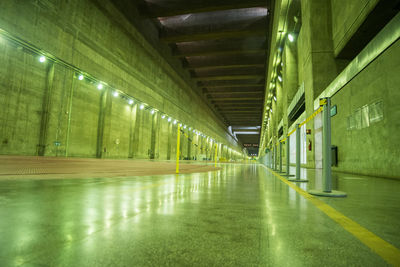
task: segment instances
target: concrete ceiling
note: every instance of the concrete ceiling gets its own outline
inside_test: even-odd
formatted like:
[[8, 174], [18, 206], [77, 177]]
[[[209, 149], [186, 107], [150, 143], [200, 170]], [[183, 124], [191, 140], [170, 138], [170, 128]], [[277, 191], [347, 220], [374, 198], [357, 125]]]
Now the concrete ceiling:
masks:
[[[148, 19], [152, 19], [159, 32], [159, 41], [164, 43], [170, 47], [174, 56], [181, 60], [184, 68], [188, 71], [200, 90], [209, 102], [222, 117], [226, 126], [238, 127], [245, 126], [261, 126], [262, 107], [264, 102], [267, 44], [267, 34], [269, 15], [267, 0], [159, 0], [136, 0], [135, 3], [141, 15]], [[243, 143], [258, 143], [259, 134], [239, 134], [238, 139]]]

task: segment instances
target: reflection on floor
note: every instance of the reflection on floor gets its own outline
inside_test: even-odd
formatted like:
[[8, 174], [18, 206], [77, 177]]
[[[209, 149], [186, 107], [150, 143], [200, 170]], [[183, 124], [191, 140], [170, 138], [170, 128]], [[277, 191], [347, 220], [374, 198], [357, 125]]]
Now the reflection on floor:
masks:
[[[82, 266], [110, 265], [115, 266], [201, 265], [236, 266], [240, 265], [287, 266], [346, 266], [350, 265], [365, 266], [385, 266], [385, 261], [287, 185], [281, 181], [260, 165], [254, 164], [221, 164], [222, 169], [214, 172], [176, 175], [136, 176], [111, 179], [101, 178], [71, 179], [0, 180], [0, 266], [31, 265]], [[348, 194], [347, 199], [319, 198], [393, 245], [400, 248], [400, 181], [341, 174], [335, 174], [335, 188]], [[299, 184], [303, 189], [319, 187], [322, 183], [313, 170], [304, 170], [303, 174], [311, 181], [307, 184]]]

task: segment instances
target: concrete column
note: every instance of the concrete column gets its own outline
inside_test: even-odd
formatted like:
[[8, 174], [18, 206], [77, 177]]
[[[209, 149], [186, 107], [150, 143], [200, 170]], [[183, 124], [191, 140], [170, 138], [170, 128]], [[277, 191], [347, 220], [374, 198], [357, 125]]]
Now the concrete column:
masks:
[[96, 157], [99, 158], [104, 158], [107, 152], [107, 148], [105, 145], [105, 140], [107, 140], [107, 134], [105, 131], [108, 124], [106, 120], [107, 114], [110, 118], [109, 114], [111, 111], [112, 102], [111, 97], [111, 92], [108, 88], [104, 88], [100, 96], [100, 108], [98, 120], [97, 140]]
[[130, 132], [129, 145], [129, 149], [128, 158], [133, 158], [134, 156], [134, 151], [135, 145], [134, 147], [135, 141], [135, 129], [137, 113], [137, 105], [134, 105], [129, 108], [131, 108], [130, 121]]
[[47, 69], [45, 91], [43, 100], [42, 104], [41, 121], [39, 139], [37, 153], [40, 156], [44, 156], [46, 151], [47, 141], [47, 136], [49, 128], [49, 123], [51, 104], [51, 98], [53, 89], [54, 77], [54, 63], [49, 61]]
[[299, 179], [300, 179], [300, 162], [301, 158], [300, 151], [301, 146], [300, 143], [301, 142], [300, 137], [300, 131], [299, 124], [296, 124], [296, 132], [295, 130], [296, 138], [296, 178]]
[[171, 154], [172, 138], [172, 122], [168, 122], [168, 126], [167, 143], [167, 160], [171, 160]]
[[[326, 1], [314, 0], [301, 1], [302, 26], [301, 33], [299, 37], [299, 68], [301, 71], [301, 76], [305, 86], [305, 95], [306, 117], [310, 116], [314, 111], [314, 100], [330, 83], [336, 76], [338, 72], [338, 67], [335, 60], [332, 37], [331, 5], [326, 3]], [[315, 149], [311, 151], [307, 151], [307, 167], [315, 167]], [[313, 120], [305, 125], [309, 129], [313, 129]], [[315, 143], [314, 136], [314, 131], [311, 131], [310, 139]]]
[[184, 136], [183, 131], [184, 133], [183, 126], [182, 124], [180, 128], [181, 129], [180, 144], [180, 158], [181, 160], [186, 157], [187, 153], [187, 138]]
[[135, 115], [136, 119], [134, 127], [133, 147], [133, 156], [134, 158], [138, 158], [140, 154], [139, 153], [140, 132], [141, 125], [143, 118], [143, 110], [140, 110], [139, 105], [140, 104], [136, 104], [135, 107], [136, 113], [135, 111], [136, 117]]
[[282, 144], [283, 143], [279, 142], [279, 172], [282, 173]]
[[149, 157], [150, 155], [150, 159], [153, 159], [158, 158], [158, 151], [156, 151], [156, 149], [158, 142], [159, 123], [159, 119], [158, 112], [157, 112], [153, 114], [152, 113], [151, 120], [152, 121], [151, 134], [150, 150], [151, 150]]
[[75, 73], [73, 73], [72, 76], [71, 85], [68, 98], [68, 111], [67, 126], [66, 131], [65, 150], [65, 157], [68, 157], [69, 153], [70, 136], [71, 132], [71, 127], [72, 109], [73, 99], [75, 87], [76, 80]]
[[190, 161], [192, 158], [192, 148], [194, 143], [193, 141], [193, 137], [191, 131], [187, 130], [187, 134], [189, 138], [187, 144], [187, 156], [189, 159]]

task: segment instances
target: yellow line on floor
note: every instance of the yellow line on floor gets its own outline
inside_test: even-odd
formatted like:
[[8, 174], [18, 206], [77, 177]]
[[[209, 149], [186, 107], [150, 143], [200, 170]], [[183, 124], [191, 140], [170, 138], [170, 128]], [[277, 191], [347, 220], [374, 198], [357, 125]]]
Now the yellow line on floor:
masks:
[[330, 206], [324, 202], [313, 196], [308, 193], [283, 177], [263, 165], [261, 165], [269, 171], [275, 176], [292, 188], [305, 198], [310, 201], [319, 209], [350, 233], [357, 238], [364, 244], [380, 256], [388, 263], [394, 266], [400, 266], [400, 250], [391, 244], [376, 235]]

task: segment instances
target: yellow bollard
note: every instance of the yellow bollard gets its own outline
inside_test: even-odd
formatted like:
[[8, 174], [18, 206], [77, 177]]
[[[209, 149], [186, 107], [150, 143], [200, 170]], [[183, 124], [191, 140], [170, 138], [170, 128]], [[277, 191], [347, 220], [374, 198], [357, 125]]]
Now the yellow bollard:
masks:
[[218, 144], [215, 144], [215, 154], [214, 158], [215, 162], [215, 168], [217, 164], [217, 156]]
[[176, 162], [176, 174], [179, 174], [179, 163], [180, 147], [180, 127], [178, 124], [177, 133], [177, 145]]

